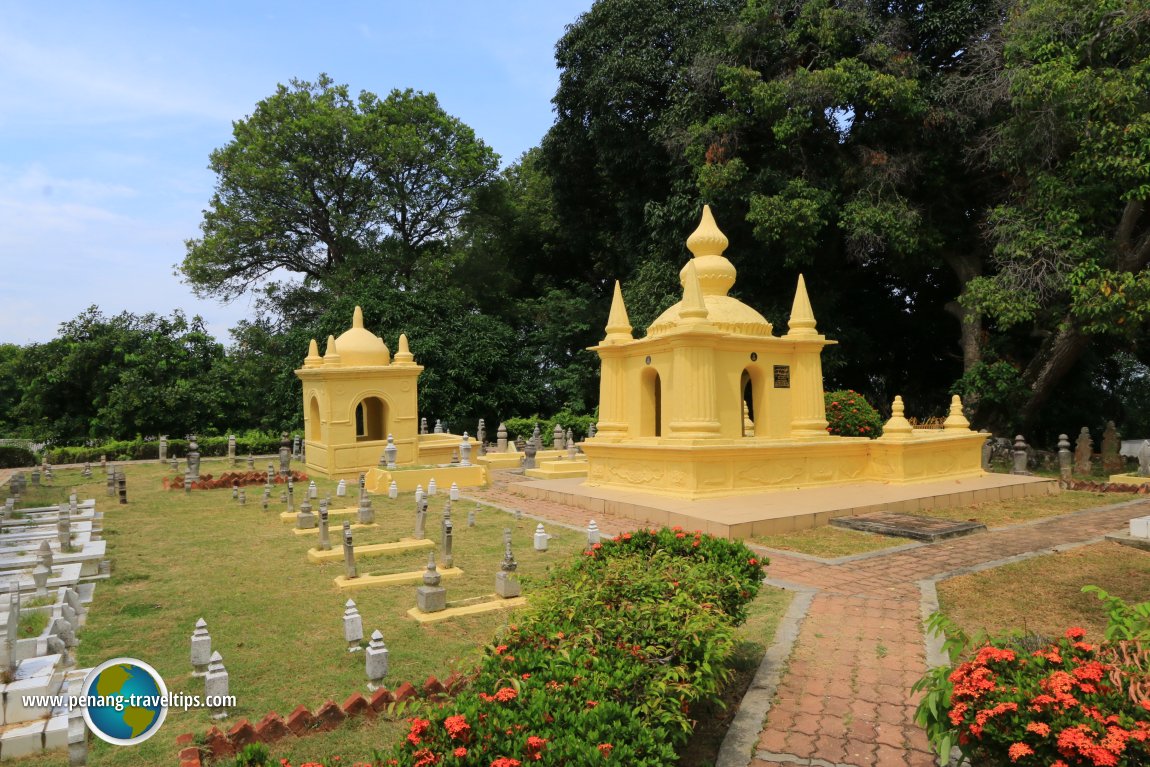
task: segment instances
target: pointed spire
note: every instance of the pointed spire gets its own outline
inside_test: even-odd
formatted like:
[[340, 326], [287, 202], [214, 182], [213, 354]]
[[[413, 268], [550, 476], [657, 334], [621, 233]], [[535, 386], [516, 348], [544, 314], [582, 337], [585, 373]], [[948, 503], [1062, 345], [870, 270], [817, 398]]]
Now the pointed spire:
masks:
[[613, 298], [607, 324], [605, 328], [607, 334], [603, 343], [612, 344], [622, 343], [633, 340], [632, 331], [621, 290], [620, 282], [616, 280], [614, 288]]
[[904, 404], [901, 396], [896, 395], [892, 404], [892, 417], [884, 424], [882, 438], [899, 439], [905, 439], [911, 437], [914, 429], [905, 417]]
[[399, 338], [398, 349], [394, 357], [394, 364], [401, 365], [407, 365], [414, 364], [414, 357], [409, 348], [408, 340], [406, 334], [401, 334]]
[[963, 407], [960, 396], [955, 393], [952, 398], [948, 417], [944, 420], [944, 430], [969, 430], [970, 425], [963, 413]]
[[817, 336], [816, 322], [806, 289], [803, 275], [799, 274], [798, 281], [788, 326], [787, 336]]
[[685, 268], [682, 280], [684, 290], [679, 315], [682, 320], [691, 324], [698, 324], [706, 322], [709, 314], [703, 299], [699, 283], [695, 262], [692, 258]]
[[317, 342], [314, 338], [310, 340], [308, 354], [304, 362], [304, 367], [315, 367], [322, 364], [322, 359], [319, 354]]
[[323, 365], [341, 365], [341, 358], [336, 347], [336, 341], [333, 335], [329, 335], [327, 341], [325, 353], [323, 359]]
[[364, 326], [362, 308], [357, 305], [354, 310], [353, 315], [352, 327], [362, 329]]
[[709, 206], [704, 204], [700, 222], [697, 228], [688, 238], [686, 242], [688, 248], [694, 257], [713, 256], [721, 256], [730, 243], [727, 238], [718, 227]]

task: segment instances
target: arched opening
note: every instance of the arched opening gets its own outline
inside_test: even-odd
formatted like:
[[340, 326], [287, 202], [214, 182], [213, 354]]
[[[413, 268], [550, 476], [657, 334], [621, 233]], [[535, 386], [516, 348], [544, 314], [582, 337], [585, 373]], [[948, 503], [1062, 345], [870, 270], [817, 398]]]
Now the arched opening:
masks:
[[657, 437], [661, 436], [662, 409], [661, 404], [661, 381], [658, 372], [652, 368], [646, 368], [643, 373], [641, 381], [642, 389], [641, 395], [640, 428], [639, 436], [644, 437], [652, 436]]
[[386, 404], [380, 397], [366, 397], [357, 404], [355, 411], [356, 441], [379, 441], [384, 439], [387, 432], [386, 416], [387, 412]]
[[740, 392], [741, 396], [740, 417], [740, 429], [743, 437], [755, 437], [755, 425], [756, 417], [754, 399], [755, 389], [752, 377], [749, 371], [745, 369], [741, 375]]
[[320, 410], [317, 397], [313, 395], [310, 400], [308, 412], [308, 418], [307, 439], [313, 441], [321, 441], [321, 435]]

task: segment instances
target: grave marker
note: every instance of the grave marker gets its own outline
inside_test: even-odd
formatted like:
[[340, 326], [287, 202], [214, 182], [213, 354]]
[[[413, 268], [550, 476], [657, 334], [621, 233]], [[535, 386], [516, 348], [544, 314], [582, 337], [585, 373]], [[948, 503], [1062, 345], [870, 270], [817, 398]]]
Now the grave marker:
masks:
[[[205, 696], [215, 696], [215, 701], [222, 701], [229, 693], [229, 675], [223, 663], [222, 657], [218, 651], [212, 653], [205, 678]], [[229, 714], [224, 706], [216, 706], [212, 708], [211, 718], [216, 719], [226, 718]]]
[[191, 675], [195, 677], [203, 677], [207, 675], [211, 654], [211, 640], [205, 620], [201, 617], [197, 621], [191, 639], [191, 647], [190, 658], [193, 670]]
[[362, 618], [354, 601], [349, 598], [345, 604], [343, 619], [344, 638], [348, 645], [347, 652], [356, 652], [362, 649], [359, 644], [363, 637]]
[[1076, 440], [1074, 469], [1075, 473], [1082, 475], [1089, 475], [1092, 470], [1091, 462], [1093, 451], [1093, 446], [1088, 427], [1083, 426]]
[[382, 686], [382, 681], [388, 672], [389, 668], [388, 651], [380, 631], [375, 630], [372, 634], [365, 656], [365, 668], [368, 679], [368, 689], [373, 692]]

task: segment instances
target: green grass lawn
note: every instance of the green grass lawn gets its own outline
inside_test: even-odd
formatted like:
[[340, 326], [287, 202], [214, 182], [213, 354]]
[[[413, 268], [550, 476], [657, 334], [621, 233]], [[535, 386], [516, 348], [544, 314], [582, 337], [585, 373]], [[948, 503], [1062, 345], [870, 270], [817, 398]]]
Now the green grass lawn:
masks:
[[[390, 650], [389, 687], [407, 680], [418, 686], [431, 674], [444, 677], [456, 668], [469, 669], [499, 627], [515, 617], [510, 611], [422, 626], [404, 615], [415, 603], [415, 586], [391, 586], [340, 593], [332, 579], [344, 572], [343, 563], [309, 564], [305, 554], [319, 536], [297, 536], [280, 519], [279, 487], [267, 512], [260, 508], [261, 486], [248, 487], [245, 507], [231, 500], [231, 490], [164, 491], [159, 481], [173, 472], [158, 464], [126, 464], [129, 504], [121, 506], [105, 494], [104, 478], [98, 475], [85, 483], [78, 470], [58, 470], [53, 487], [29, 491], [21, 505], [33, 506], [56, 502], [77, 486], [80, 498], [93, 497], [105, 515], [104, 532], [113, 566], [111, 580], [99, 582], [79, 647], [79, 667], [91, 667], [116, 656], [137, 657], [159, 670], [171, 692], [203, 694], [203, 680], [190, 676], [189, 641], [197, 617], [207, 621], [214, 648], [222, 654], [238, 706], [222, 726], [229, 727], [242, 716], [255, 722], [273, 710], [285, 716], [300, 703], [314, 710], [329, 698], [341, 702], [354, 691], [366, 692], [363, 653], [348, 654], [342, 632], [343, 605], [350, 595], [358, 604], [366, 634], [379, 628]], [[454, 503], [454, 557], [465, 576], [444, 581], [450, 601], [492, 593], [502, 554], [502, 530], [510, 527], [526, 595], [550, 565], [583, 548], [584, 534], [553, 526], [549, 552], [535, 553], [531, 541], [537, 523], [483, 506], [473, 529], [466, 526], [467, 513], [475, 503]], [[371, 749], [395, 744], [403, 725], [382, 721], [357, 724], [276, 747], [273, 754], [293, 761], [339, 755], [347, 762], [370, 757]], [[138, 766], [176, 763], [175, 737], [184, 732], [203, 733], [213, 724], [206, 710], [172, 711], [158, 733], [140, 746], [121, 748], [91, 739], [90, 765]], [[410, 493], [395, 501], [373, 495], [378, 530], [356, 532], [356, 544], [387, 542], [414, 533], [414, 500]], [[360, 560], [360, 572], [424, 569], [427, 551]], [[437, 543], [446, 491], [431, 500], [426, 531]], [[23, 765], [66, 765], [66, 754], [58, 752], [12, 762]], [[218, 475], [227, 468], [224, 460], [205, 460], [200, 471]], [[335, 493], [335, 483], [317, 478], [320, 494]], [[333, 508], [355, 505], [356, 498], [333, 499]], [[296, 508], [307, 486], [296, 484]], [[333, 524], [333, 545], [339, 545], [338, 526]]]
[[750, 542], [771, 548], [807, 554], [823, 558], [834, 558], [869, 552], [904, 545], [912, 541], [904, 539], [824, 525], [790, 533], [753, 537]]

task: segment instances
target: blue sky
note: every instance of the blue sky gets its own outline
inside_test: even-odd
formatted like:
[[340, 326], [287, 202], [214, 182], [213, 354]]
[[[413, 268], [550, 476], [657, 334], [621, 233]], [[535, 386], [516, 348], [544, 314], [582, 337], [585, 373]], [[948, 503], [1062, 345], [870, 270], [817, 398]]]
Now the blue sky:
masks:
[[231, 140], [231, 122], [249, 115], [257, 102], [294, 77], [311, 81], [322, 71], [357, 93], [363, 89], [384, 95], [396, 87], [435, 92], [445, 110], [465, 122], [508, 163], [539, 142], [553, 120], [551, 100], [558, 80], [552, 52], [565, 27], [591, 6], [591, 0], [549, 0], [301, 3], [297, 2], [101, 3], [0, 1], [0, 341], [22, 344], [52, 339], [59, 325], [96, 303], [107, 316], [121, 311], [200, 314], [218, 338], [252, 310], [246, 298], [226, 306], [197, 299], [172, 271], [184, 255], [184, 240], [196, 236], [216, 178], [207, 168], [209, 152]]

